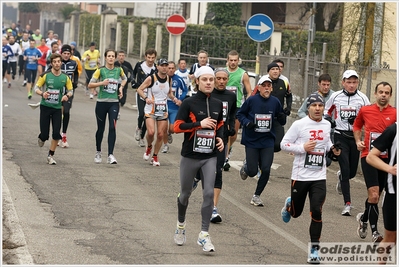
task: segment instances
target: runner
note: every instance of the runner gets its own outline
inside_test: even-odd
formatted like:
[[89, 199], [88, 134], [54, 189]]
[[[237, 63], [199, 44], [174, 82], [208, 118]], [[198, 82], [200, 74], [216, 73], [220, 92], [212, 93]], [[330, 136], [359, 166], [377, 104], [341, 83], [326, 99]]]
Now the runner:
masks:
[[[186, 85], [188, 92], [192, 91], [191, 90], [191, 83], [189, 77], [188, 78], [189, 72], [187, 68], [187, 64], [185, 59], [179, 59], [178, 62], [178, 68], [175, 72], [176, 75], [182, 78]], [[186, 97], [189, 97], [189, 95], [186, 95]]]
[[206, 51], [202, 50], [201, 49], [198, 53], [198, 58], [197, 56], [198, 62], [193, 64], [190, 69], [188, 76], [188, 77], [191, 81], [191, 87], [190, 85], [191, 90], [189, 91], [188, 95], [191, 96], [194, 94], [196, 94], [196, 88], [197, 88], [195, 83], [196, 81], [195, 75], [195, 71], [199, 68], [203, 66], [208, 66], [214, 69], [214, 67], [209, 64], [208, 61], [208, 54]]
[[[252, 91], [249, 79], [248, 73], [243, 69], [239, 67], [239, 55], [237, 51], [233, 50], [227, 54], [227, 69], [229, 73], [229, 80], [226, 88], [236, 94], [236, 98], [237, 112], [246, 99], [244, 95], [244, 88], [246, 91], [247, 98], [251, 95]], [[231, 156], [232, 151], [232, 147], [237, 138], [238, 132], [240, 124], [237, 118], [235, 124], [235, 134], [229, 138], [229, 142], [228, 149], [226, 152], [226, 157], [225, 162], [223, 167], [225, 171], [229, 171], [230, 168], [229, 159]]]
[[32, 95], [32, 85], [36, 80], [37, 71], [38, 67], [38, 61], [42, 55], [41, 51], [40, 50], [36, 48], [36, 44], [35, 40], [31, 39], [29, 42], [30, 44], [29, 48], [25, 49], [23, 53], [23, 59], [25, 63], [23, 64], [26, 64], [24, 73], [28, 95], [28, 99], [31, 99]]
[[261, 172], [255, 191], [250, 203], [256, 206], [264, 206], [260, 197], [268, 182], [274, 155], [275, 130], [274, 125], [277, 120], [281, 125], [285, 125], [286, 121], [286, 116], [283, 112], [282, 106], [277, 98], [271, 95], [272, 87], [272, 80], [266, 76], [262, 76], [258, 82], [258, 86], [259, 93], [247, 99], [243, 104], [237, 113], [237, 118], [243, 127], [242, 133], [241, 144], [245, 146], [245, 159], [239, 173], [242, 179], [246, 180], [248, 176], [254, 177], [260, 168]]
[[349, 180], [356, 176], [359, 159], [359, 154], [353, 134], [353, 123], [361, 107], [370, 104], [369, 100], [366, 95], [361, 92], [357, 88], [359, 84], [359, 77], [356, 71], [352, 70], [346, 70], [343, 74], [342, 83], [343, 89], [336, 92], [331, 95], [330, 99], [326, 102], [324, 111], [325, 115], [335, 118], [336, 126], [334, 133], [334, 142], [340, 142], [342, 146], [342, 152], [338, 158], [340, 169], [337, 174], [338, 178], [337, 189], [338, 193], [343, 192], [344, 207], [341, 213], [344, 216], [351, 216], [351, 206], [350, 185]]
[[[147, 143], [146, 150], [142, 158], [147, 161], [151, 156], [150, 164], [154, 166], [160, 166], [160, 163], [158, 159], [158, 154], [163, 142], [163, 136], [167, 134], [168, 121], [167, 98], [168, 96], [174, 103], [178, 103], [178, 99], [173, 95], [171, 87], [171, 80], [167, 74], [168, 62], [166, 59], [161, 58], [158, 62], [157, 71], [156, 73], [146, 78], [137, 90], [138, 95], [145, 100], [146, 104], [144, 108], [145, 120], [147, 131], [146, 139]], [[151, 158], [152, 144], [155, 137], [155, 130], [157, 131], [157, 135], [155, 143], [154, 152]], [[147, 94], [145, 94], [145, 89], [147, 89]]]
[[[62, 63], [61, 70], [68, 75], [72, 82], [73, 88], [73, 92], [74, 94], [77, 87], [79, 75], [78, 70], [78, 65], [75, 60], [71, 60], [72, 50], [71, 45], [63, 45], [61, 49]], [[74, 96], [72, 96], [67, 101], [63, 102], [62, 109], [63, 118], [62, 123], [62, 135], [61, 133], [62, 138], [58, 144], [63, 148], [68, 148], [69, 146], [66, 135], [69, 123], [70, 117], [70, 110], [72, 107], [72, 103]]]
[[12, 48], [8, 45], [8, 41], [5, 36], [2, 39], [2, 76], [3, 80], [6, 79], [5, 82], [6, 82], [11, 80], [10, 76], [11, 75], [7, 73], [8, 65], [8, 58], [14, 55]]
[[[377, 228], [379, 213], [378, 203], [381, 194], [385, 186], [387, 173], [379, 170], [367, 163], [366, 158], [373, 145], [373, 141], [390, 125], [395, 123], [397, 119], [396, 108], [392, 107], [389, 103], [392, 93], [392, 88], [390, 84], [386, 82], [381, 82], [376, 85], [374, 94], [376, 100], [374, 104], [361, 107], [353, 125], [354, 138], [358, 149], [361, 153], [361, 165], [365, 183], [367, 188], [368, 196], [365, 202], [365, 211], [357, 214], [356, 218], [358, 222], [357, 233], [360, 238], [365, 239], [367, 235], [367, 231], [368, 221], [370, 226], [372, 235], [372, 242], [380, 242], [384, 238], [379, 232]], [[388, 153], [385, 152], [380, 155], [381, 160], [388, 164]], [[362, 138], [362, 130], [364, 127], [364, 138]]]
[[[91, 42], [89, 46], [89, 49], [84, 52], [82, 56], [82, 60], [84, 64], [84, 68], [86, 73], [86, 95], [89, 94], [89, 89], [88, 84], [90, 83], [93, 73], [96, 71], [100, 64], [100, 54], [99, 50], [96, 49], [96, 44], [95, 42]], [[94, 95], [97, 95], [96, 87], [92, 87], [95, 88], [91, 90], [90, 95], [90, 99], [93, 99]]]
[[[156, 49], [150, 48], [145, 51], [145, 60], [137, 62], [133, 71], [132, 78], [132, 88], [137, 89], [143, 82], [147, 77], [157, 72], [157, 68], [155, 62], [157, 54]], [[138, 91], [136, 95], [136, 100], [138, 112], [137, 125], [135, 133], [135, 139], [140, 147], [145, 147], [144, 137], [146, 132], [146, 124], [144, 118], [144, 108], [146, 104], [145, 99], [141, 98]], [[147, 88], [145, 88], [144, 93], [146, 96], [147, 92]]]
[[215, 248], [211, 241], [209, 233], [210, 218], [212, 214], [213, 204], [215, 178], [216, 174], [217, 151], [223, 151], [224, 147], [223, 142], [223, 111], [222, 102], [211, 96], [211, 94], [214, 89], [214, 73], [213, 69], [207, 66], [203, 66], [196, 71], [195, 75], [198, 86], [198, 90], [197, 94], [183, 101], [179, 109], [174, 127], [175, 133], [184, 133], [184, 140], [182, 145], [180, 167], [180, 192], [177, 199], [178, 217], [174, 240], [177, 245], [183, 245], [186, 241], [185, 229], [186, 225], [186, 213], [192, 189], [193, 178], [200, 169], [203, 175], [203, 201], [201, 209], [201, 215], [202, 219], [201, 228], [197, 241], [198, 245], [202, 246], [203, 251], [208, 252], [214, 252]]
[[174, 125], [179, 107], [186, 96], [188, 91], [185, 83], [183, 79], [176, 74], [175, 75], [176, 68], [176, 64], [172, 61], [168, 61], [168, 75], [172, 80], [172, 93], [177, 99], [175, 104], [170, 98], [167, 99], [168, 111], [168, 118], [169, 124], [168, 131], [167, 135], [164, 135], [163, 140], [163, 146], [162, 153], [168, 153], [169, 149], [168, 142], [170, 145], [173, 141], [172, 135], [174, 132]]
[[[96, 87], [100, 87], [96, 104], [95, 111], [97, 123], [96, 140], [96, 153], [94, 161], [96, 163], [102, 163], [102, 158], [101, 145], [105, 129], [107, 113], [109, 122], [108, 135], [108, 154], [107, 163], [112, 164], [117, 164], [117, 161], [113, 154], [116, 140], [116, 130], [117, 118], [119, 110], [119, 99], [123, 97], [123, 86], [125, 86], [127, 79], [121, 67], [115, 67], [116, 51], [111, 49], [105, 51], [104, 55], [106, 62], [105, 66], [103, 66], [95, 70], [87, 87], [95, 90]], [[122, 80], [121, 85], [118, 89], [118, 81], [120, 77]]]
[[[49, 139], [50, 127], [51, 122], [53, 132], [52, 133], [52, 139], [47, 158], [47, 163], [54, 166], [57, 162], [53, 159], [58, 142], [61, 138], [60, 132], [61, 128], [62, 114], [61, 110], [62, 106], [62, 102], [67, 101], [73, 94], [73, 90], [72, 83], [68, 76], [61, 71], [61, 55], [57, 54], [52, 54], [50, 57], [51, 70], [44, 73], [39, 77], [35, 87], [35, 93], [42, 96], [40, 104], [40, 133], [38, 137], [38, 143], [39, 147], [43, 147], [45, 141]], [[64, 94], [64, 90], [66, 90], [67, 94]]]
[[291, 196], [287, 198], [281, 212], [282, 219], [286, 223], [290, 222], [291, 217], [296, 218], [301, 215], [304, 207], [307, 195], [309, 195], [311, 222], [309, 231], [312, 244], [307, 262], [313, 264], [321, 263], [318, 254], [320, 237], [322, 228], [322, 207], [324, 203], [326, 195], [326, 171], [325, 154], [331, 150], [333, 150], [334, 155], [337, 156], [342, 152], [334, 147], [330, 139], [331, 126], [329, 122], [323, 119], [324, 101], [320, 94], [315, 93], [310, 95], [307, 101], [308, 112], [308, 116], [294, 122], [283, 138], [281, 144], [281, 149], [287, 152], [293, 153], [295, 156], [292, 169], [291, 184]]
[[[9, 44], [7, 44], [11, 47], [13, 54], [13, 56], [9, 56], [8, 59], [8, 64], [7, 75], [9, 75], [14, 81], [17, 71], [17, 65], [18, 57], [21, 53], [22, 55], [22, 50], [19, 44], [15, 42], [15, 38], [12, 34], [10, 37], [9, 35]], [[11, 88], [11, 79], [7, 79], [8, 81], [8, 88]]]
[[[131, 64], [127, 61], [125, 59], [125, 53], [123, 50], [119, 50], [121, 51], [118, 51], [117, 59], [119, 59], [115, 62], [115, 66], [122, 67], [127, 77], [127, 82], [123, 88], [123, 97], [119, 99], [120, 107], [122, 107], [125, 105], [127, 97], [127, 93], [128, 85], [131, 81], [131, 79], [133, 72], [133, 68]], [[121, 85], [121, 80], [119, 80], [118, 87]], [[120, 111], [118, 114], [118, 120], [120, 117]]]
[[[393, 243], [390, 247], [396, 246], [397, 238], [397, 196], [396, 192], [397, 188], [397, 144], [397, 122], [388, 127], [373, 143], [373, 147], [366, 158], [368, 164], [379, 170], [386, 172], [388, 173], [387, 182], [385, 188], [385, 194], [383, 202], [383, 214], [385, 231], [383, 240], [379, 243], [381, 247], [386, 247], [387, 243]], [[389, 162], [387, 163], [380, 159], [380, 154], [387, 150]], [[382, 258], [389, 255], [381, 254]], [[379, 263], [384, 264], [386, 260]]]

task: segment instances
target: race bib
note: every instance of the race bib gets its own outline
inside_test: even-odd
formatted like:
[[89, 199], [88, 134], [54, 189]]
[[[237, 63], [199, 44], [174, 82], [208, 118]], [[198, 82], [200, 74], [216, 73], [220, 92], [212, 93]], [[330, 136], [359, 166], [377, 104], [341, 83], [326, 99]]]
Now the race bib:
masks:
[[203, 153], [212, 153], [214, 149], [215, 145], [215, 131], [213, 130], [196, 130], [194, 140], [193, 150], [194, 152]]
[[237, 90], [237, 87], [235, 86], [226, 86], [226, 89], [236, 94]]
[[109, 79], [109, 83], [108, 85], [104, 85], [104, 87], [103, 91], [107, 92], [108, 93], [112, 94], [116, 92], [118, 88], [118, 80], [110, 78]]
[[357, 115], [356, 112], [356, 108], [355, 106], [347, 105], [341, 105], [340, 108], [340, 116], [342, 121], [349, 121], [347, 120], [351, 117], [355, 117]]
[[95, 68], [97, 65], [97, 61], [96, 60], [92, 60], [88, 62], [90, 68]]
[[59, 90], [49, 89], [47, 91], [48, 95], [47, 99], [45, 101], [50, 104], [58, 104], [59, 102], [60, 92]]
[[223, 109], [222, 107], [223, 115], [223, 122], [225, 122], [227, 118], [228, 110], [228, 102], [224, 101], [222, 103]]
[[324, 163], [325, 153], [324, 149], [314, 149], [313, 151], [309, 152], [306, 153], [305, 161], [304, 166], [306, 168], [320, 169], [322, 168]]
[[271, 130], [272, 119], [271, 114], [255, 114], [254, 120], [255, 126], [255, 132], [270, 132]]
[[167, 105], [166, 101], [156, 101], [154, 105], [154, 115], [159, 116], [164, 116], [164, 113], [167, 112]]
[[[374, 141], [375, 140], [382, 134], [380, 133], [370, 132], [369, 148], [369, 150], [370, 152], [373, 147], [373, 144], [372, 144]], [[382, 152], [381, 151], [380, 156], [387, 156], [387, 150], [386, 150]]]

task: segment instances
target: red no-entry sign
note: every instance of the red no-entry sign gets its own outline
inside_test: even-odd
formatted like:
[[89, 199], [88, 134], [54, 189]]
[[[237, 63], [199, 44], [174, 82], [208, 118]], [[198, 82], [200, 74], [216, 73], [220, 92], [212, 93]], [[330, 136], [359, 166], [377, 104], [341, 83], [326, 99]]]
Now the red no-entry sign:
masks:
[[166, 27], [168, 31], [170, 34], [179, 35], [183, 33], [185, 31], [186, 27], [186, 21], [184, 17], [180, 15], [176, 14], [169, 16], [168, 19], [166, 21]]

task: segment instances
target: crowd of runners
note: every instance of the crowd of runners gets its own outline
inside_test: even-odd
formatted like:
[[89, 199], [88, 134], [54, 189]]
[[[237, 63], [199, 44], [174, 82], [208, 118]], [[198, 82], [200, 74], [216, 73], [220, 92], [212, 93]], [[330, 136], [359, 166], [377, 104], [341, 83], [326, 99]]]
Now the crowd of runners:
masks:
[[[359, 90], [359, 74], [354, 70], [346, 70], [342, 75], [342, 90], [331, 91], [331, 76], [326, 73], [319, 76], [318, 90], [307, 96], [298, 112], [298, 118], [286, 132], [284, 127], [292, 108], [292, 96], [289, 79], [283, 75], [284, 61], [277, 59], [267, 65], [267, 74], [259, 78], [256, 86], [252, 89], [247, 71], [239, 66], [240, 56], [236, 50], [231, 50], [226, 56], [226, 66], [216, 68], [209, 64], [208, 54], [205, 50], [198, 51], [198, 61], [189, 68], [184, 58], [175, 62], [162, 58], [157, 59], [157, 51], [152, 48], [146, 49], [144, 58], [133, 66], [127, 61], [125, 52], [111, 49], [100, 52], [93, 41], [81, 56], [74, 41], [64, 45], [52, 30], [44, 38], [38, 29], [33, 33], [28, 26], [20, 32], [13, 27], [3, 30], [3, 81], [10, 89], [17, 78], [27, 89], [27, 98], [31, 99], [33, 92], [42, 97], [38, 104], [31, 104], [32, 108], [40, 107], [40, 132], [37, 143], [41, 148], [46, 141], [51, 140], [47, 158], [47, 164], [56, 165], [54, 156], [57, 146], [68, 148], [67, 134], [72, 104], [79, 77], [85, 75], [85, 96], [96, 100], [95, 110], [97, 125], [94, 163], [102, 163], [102, 140], [108, 119], [107, 164], [118, 164], [114, 153], [117, 122], [121, 115], [119, 110], [125, 103], [129, 85], [135, 90], [138, 113], [135, 136], [138, 146], [143, 148], [143, 160], [157, 167], [162, 166], [162, 154], [170, 153], [169, 144], [173, 143], [173, 135], [183, 133], [184, 139], [180, 153], [180, 191], [177, 197], [177, 223], [174, 240], [177, 245], [183, 245], [186, 241], [186, 213], [191, 193], [202, 183], [203, 202], [201, 209], [201, 229], [197, 242], [205, 252], [216, 251], [209, 234], [210, 223], [222, 223], [222, 217], [217, 210], [223, 182], [223, 172], [230, 171], [230, 159], [239, 131], [241, 131], [240, 143], [245, 147], [245, 153], [239, 175], [243, 180], [258, 175], [259, 179], [249, 203], [258, 207], [264, 206], [261, 195], [268, 183], [274, 154], [287, 152], [294, 155], [291, 182], [291, 193], [282, 204], [281, 217], [285, 223], [301, 215], [308, 195], [311, 215], [309, 231], [309, 241], [312, 245], [308, 255], [308, 263], [319, 263], [318, 252], [322, 229], [322, 209], [326, 195], [326, 170], [333, 160], [339, 163], [336, 191], [343, 197], [342, 216], [351, 216], [350, 180], [357, 175], [359, 156], [367, 192], [363, 212], [356, 215], [357, 223], [354, 227], [359, 237], [365, 239], [370, 228], [371, 241], [375, 243], [396, 242], [396, 150], [390, 147], [396, 147], [396, 109], [389, 104], [393, 88], [389, 83], [382, 81], [374, 88], [375, 102], [371, 103], [367, 96]], [[379, 204], [384, 195], [383, 209], [384, 235], [378, 230]], [[102, 56], [106, 63], [100, 66]], [[52, 131], [50, 139], [50, 124]]]

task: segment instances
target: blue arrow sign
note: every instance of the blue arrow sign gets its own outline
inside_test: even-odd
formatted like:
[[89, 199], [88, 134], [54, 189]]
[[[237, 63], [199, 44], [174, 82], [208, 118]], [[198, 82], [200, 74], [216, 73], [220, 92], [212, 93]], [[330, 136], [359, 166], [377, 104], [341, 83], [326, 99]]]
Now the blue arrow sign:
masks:
[[246, 27], [246, 31], [249, 37], [253, 40], [257, 42], [263, 42], [269, 39], [271, 36], [274, 30], [274, 24], [270, 17], [266, 15], [262, 14], [254, 14], [247, 22]]

